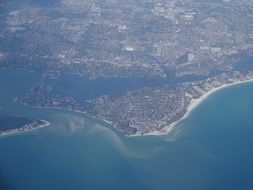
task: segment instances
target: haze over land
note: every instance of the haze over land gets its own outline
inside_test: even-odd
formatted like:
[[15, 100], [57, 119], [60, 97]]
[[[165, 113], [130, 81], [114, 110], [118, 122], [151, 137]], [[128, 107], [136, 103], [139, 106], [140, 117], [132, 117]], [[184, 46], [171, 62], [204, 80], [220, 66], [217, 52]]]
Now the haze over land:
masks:
[[0, 186], [0, 190], [174, 190], [250, 190], [253, 186], [253, 50], [253, 0], [53, 0], [0, 0]]
[[253, 4], [251, 0], [183, 1], [179, 0], [167, 1], [156, 1], [148, 0], [144, 1], [90, 0], [60, 0], [53, 3], [36, 1], [23, 1], [19, 2], [11, 1], [0, 1], [0, 68], [22, 69], [36, 72], [41, 75], [41, 80], [23, 96], [16, 99], [22, 104], [33, 107], [46, 108], [59, 108], [82, 112], [105, 121], [111, 124], [126, 135], [144, 134], [165, 131], [175, 122], [184, 116], [192, 100], [198, 99], [204, 94], [225, 84], [253, 79], [253, 67], [250, 61], [253, 51]]

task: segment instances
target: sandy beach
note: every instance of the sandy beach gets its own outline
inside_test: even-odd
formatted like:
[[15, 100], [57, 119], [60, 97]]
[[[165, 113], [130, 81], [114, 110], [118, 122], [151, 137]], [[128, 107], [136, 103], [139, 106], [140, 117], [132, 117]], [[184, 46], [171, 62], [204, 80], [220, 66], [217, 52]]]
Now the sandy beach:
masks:
[[[225, 88], [236, 85], [253, 82], [253, 79], [248, 79], [250, 80], [240, 81], [236, 81], [226, 84], [223, 85], [219, 87], [214, 88], [209, 91], [205, 93], [197, 99], [192, 99], [190, 103], [187, 107], [186, 110], [187, 110], [183, 117], [182, 117], [178, 120], [165, 127], [161, 130], [159, 131], [155, 131], [144, 134], [142, 134], [139, 132], [133, 135], [128, 135], [128, 137], [148, 136], [157, 136], [169, 134], [174, 128], [178, 123], [187, 118], [196, 107], [204, 101], [211, 95]], [[77, 113], [80, 113], [92, 118], [100, 120], [104, 122], [109, 125], [114, 126], [112, 127], [116, 128], [113, 122], [107, 120], [103, 118], [99, 118], [91, 115], [86, 112], [77, 110], [73, 110], [69, 109], [54, 107], [33, 107], [36, 109], [53, 109], [60, 110], [73, 111]], [[47, 126], [51, 124], [49, 122], [49, 124]]]
[[131, 135], [132, 137], [137, 136], [150, 136], [165, 135], [171, 132], [176, 125], [180, 122], [188, 117], [189, 117], [193, 110], [197, 107], [211, 95], [225, 88], [241, 84], [253, 82], [253, 79], [248, 79], [250, 80], [241, 81], [237, 81], [227, 84], [225, 84], [219, 87], [213, 89], [205, 93], [197, 99], [192, 99], [190, 103], [187, 107], [187, 110], [183, 117], [164, 128], [160, 131], [156, 131], [145, 134], [142, 134], [138, 133], [134, 135]]
[[4, 132], [3, 131], [0, 135], [0, 137], [11, 136], [20, 134], [29, 132], [37, 130], [43, 128], [48, 127], [51, 123], [45, 120], [39, 120], [42, 121], [46, 124], [42, 125], [38, 126], [40, 127], [33, 128], [25, 129], [22, 131], [21, 131], [18, 129], [8, 130]]

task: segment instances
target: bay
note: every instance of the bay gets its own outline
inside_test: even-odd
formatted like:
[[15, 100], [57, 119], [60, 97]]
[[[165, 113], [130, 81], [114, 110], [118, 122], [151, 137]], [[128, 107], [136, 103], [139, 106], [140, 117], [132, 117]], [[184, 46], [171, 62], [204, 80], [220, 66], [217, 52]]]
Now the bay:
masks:
[[[253, 141], [253, 83], [243, 84], [226, 88], [212, 95], [195, 109], [188, 118], [179, 123], [170, 134], [159, 136], [151, 136], [127, 138], [108, 125], [79, 113], [74, 113], [60, 110], [44, 109], [34, 109], [22, 106], [14, 101], [15, 97], [23, 94], [40, 80], [39, 76], [34, 73], [9, 70], [1, 71], [0, 76], [1, 89], [0, 94], [0, 114], [18, 115], [30, 119], [44, 119], [50, 121], [51, 126], [46, 128], [22, 135], [0, 138], [0, 187], [4, 190], [45, 190], [75, 190], [130, 189], [134, 190], [151, 189], [162, 190], [173, 189], [177, 190], [234, 189], [253, 189], [253, 153], [252, 149]], [[16, 75], [15, 79], [10, 76]]]

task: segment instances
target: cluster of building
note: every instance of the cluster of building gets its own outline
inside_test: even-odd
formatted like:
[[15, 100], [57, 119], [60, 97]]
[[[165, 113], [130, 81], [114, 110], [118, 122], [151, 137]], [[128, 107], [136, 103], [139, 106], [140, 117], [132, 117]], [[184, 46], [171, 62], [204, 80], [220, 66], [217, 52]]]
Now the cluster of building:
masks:
[[20, 126], [16, 128], [13, 128], [5, 130], [0, 130], [0, 137], [3, 136], [11, 135], [15, 135], [21, 133], [27, 132], [35, 130], [39, 128], [45, 127], [49, 125], [49, 123], [45, 121], [41, 120], [33, 120], [27, 124], [23, 125], [25, 126]]
[[99, 78], [112, 78], [116, 77], [160, 79], [177, 82], [125, 92], [115, 97], [105, 95], [88, 101], [84, 100], [80, 102], [73, 97], [66, 97], [61, 94], [54, 94], [52, 85], [48, 84], [48, 77], [44, 77], [36, 87], [30, 90], [22, 100], [24, 104], [37, 107], [55, 107], [83, 111], [112, 123], [126, 134], [132, 134], [138, 132], [145, 133], [160, 130], [183, 116], [191, 100], [199, 97], [206, 92], [217, 86], [238, 80], [244, 80], [244, 76], [250, 77], [245, 72], [242, 74], [237, 64], [243, 54], [253, 55], [253, 28], [252, 24], [253, 14], [253, 6], [250, 0], [197, 1], [193, 0], [185, 1], [177, 0], [167, 1], [163, 0], [157, 1], [149, 0], [141, 1], [131, 0], [127, 1], [111, 0], [86, 1], [78, 0], [61, 0], [48, 7], [34, 4], [22, 6], [14, 9], [10, 6], [0, 5], [6, 8], [4, 12], [0, 13], [0, 67], [8, 67], [25, 69], [35, 71], [47, 76], [52, 75], [51, 79], [58, 80], [58, 75], [63, 72], [85, 76], [91, 80]]

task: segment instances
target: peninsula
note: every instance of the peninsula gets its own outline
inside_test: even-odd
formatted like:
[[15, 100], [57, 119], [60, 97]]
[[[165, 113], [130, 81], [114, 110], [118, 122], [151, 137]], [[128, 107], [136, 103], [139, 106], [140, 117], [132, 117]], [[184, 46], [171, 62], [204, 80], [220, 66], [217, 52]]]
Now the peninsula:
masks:
[[124, 1], [104, 1], [60, 0], [48, 7], [35, 1], [21, 6], [7, 0], [0, 4], [4, 11], [0, 11], [0, 68], [21, 69], [36, 72], [41, 78], [37, 84], [26, 90], [24, 94], [16, 99], [18, 103], [31, 107], [64, 109], [83, 113], [104, 121], [112, 125], [127, 136], [157, 134], [163, 134], [171, 130], [176, 123], [186, 117], [196, 105], [213, 92], [228, 85], [253, 80], [253, 8], [251, 0], [225, 0], [215, 1], [211, 0], [201, 1], [192, 0], [184, 1], [178, 0], [138, 1], [134, 0]]
[[14, 135], [22, 133], [28, 132], [39, 129], [45, 127], [49, 126], [51, 124], [47, 121], [43, 120], [34, 120], [26, 119], [21, 117], [13, 116], [1, 116], [0, 119], [0, 137], [5, 136]]

